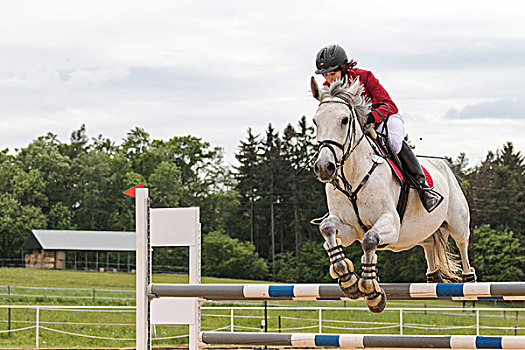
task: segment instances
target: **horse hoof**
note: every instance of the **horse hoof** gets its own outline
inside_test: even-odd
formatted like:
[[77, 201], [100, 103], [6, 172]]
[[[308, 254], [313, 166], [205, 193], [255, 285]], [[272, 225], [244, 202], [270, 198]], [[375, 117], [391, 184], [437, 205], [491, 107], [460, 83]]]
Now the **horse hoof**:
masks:
[[426, 273], [427, 283], [443, 283], [444, 281], [441, 274], [439, 269], [431, 273]]
[[386, 294], [383, 289], [381, 289], [381, 293], [375, 297], [371, 299], [366, 299], [366, 302], [368, 307], [371, 312], [375, 313], [379, 313], [383, 312], [386, 306], [387, 301]]
[[350, 287], [352, 288], [345, 288], [341, 287], [341, 288], [346, 296], [352, 299], [357, 299], [361, 297], [363, 297], [364, 294], [357, 288], [357, 283], [353, 286]]
[[[338, 278], [338, 283], [344, 294], [348, 297], [352, 299], [356, 299], [364, 295], [359, 291], [358, 284], [359, 280], [358, 276], [354, 273], [351, 273], [346, 276]], [[354, 280], [353, 284], [352, 280]]]
[[462, 279], [464, 283], [476, 282], [477, 281], [477, 277], [475, 271], [475, 269], [471, 267], [468, 273], [463, 273], [462, 275]]

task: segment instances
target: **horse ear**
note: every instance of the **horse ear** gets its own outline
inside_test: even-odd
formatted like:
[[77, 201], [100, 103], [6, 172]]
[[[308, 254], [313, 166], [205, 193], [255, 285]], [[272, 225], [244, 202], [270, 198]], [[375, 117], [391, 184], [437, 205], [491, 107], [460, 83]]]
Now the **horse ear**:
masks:
[[313, 97], [320, 101], [321, 101], [321, 92], [317, 83], [314, 77], [312, 76], [310, 81], [311, 89]]

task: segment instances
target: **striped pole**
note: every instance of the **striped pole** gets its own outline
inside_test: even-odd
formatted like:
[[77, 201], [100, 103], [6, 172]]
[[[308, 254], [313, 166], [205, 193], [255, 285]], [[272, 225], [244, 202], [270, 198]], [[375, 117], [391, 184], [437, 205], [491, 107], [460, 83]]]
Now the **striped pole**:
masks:
[[228, 344], [243, 345], [263, 345], [297, 347], [304, 348], [320, 347], [343, 348], [430, 348], [453, 349], [524, 349], [525, 336], [475, 336], [463, 335], [441, 336], [403, 335], [366, 335], [348, 334], [338, 335], [334, 334], [284, 333], [226, 332], [202, 332], [199, 337], [202, 343], [210, 345]]
[[[337, 284], [204, 284], [198, 285], [176, 284], [149, 284], [148, 289], [149, 297], [198, 297], [213, 300], [349, 300]], [[389, 300], [427, 300], [436, 299], [459, 300], [525, 300], [525, 282], [481, 282], [477, 283], [387, 283], [381, 284]]]

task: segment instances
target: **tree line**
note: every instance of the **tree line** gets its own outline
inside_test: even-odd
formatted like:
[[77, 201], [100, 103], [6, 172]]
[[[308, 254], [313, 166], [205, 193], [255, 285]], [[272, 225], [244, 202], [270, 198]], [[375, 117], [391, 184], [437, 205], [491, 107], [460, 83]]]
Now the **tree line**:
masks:
[[[316, 227], [309, 224], [311, 218], [323, 215], [327, 210], [323, 186], [314, 176], [308, 163], [316, 148], [313, 127], [302, 116], [294, 127], [291, 123], [279, 132], [270, 123], [261, 134], [248, 129], [246, 138], [240, 141], [235, 156], [238, 164], [231, 166], [224, 163], [222, 149], [194, 136], [179, 136], [166, 140], [154, 140], [145, 129], [133, 128], [119, 144], [101, 135], [90, 139], [84, 126], [72, 132], [69, 142], [62, 142], [52, 133], [39, 137], [27, 146], [13, 152], [6, 149], [0, 153], [0, 179], [3, 183], [4, 195], [0, 200], [0, 259], [18, 258], [20, 248], [32, 229], [64, 229], [134, 231], [134, 201], [123, 195], [123, 190], [143, 181], [150, 188], [152, 207], [173, 207], [200, 206], [203, 235], [203, 274], [211, 276], [262, 279], [292, 282], [328, 282], [328, 259], [322, 247], [322, 239]], [[490, 151], [479, 165], [470, 167], [465, 153], [450, 161], [470, 201], [472, 214], [473, 259], [480, 278], [494, 280], [515, 280], [523, 277], [525, 270], [523, 259], [525, 252], [519, 243], [525, 237], [523, 176], [525, 168], [523, 156], [508, 142], [500, 150]], [[424, 281], [425, 268], [423, 251], [420, 247], [401, 253], [380, 252], [380, 274], [385, 281]], [[187, 264], [187, 251], [180, 248], [164, 248], [154, 254], [154, 263], [166, 266]], [[344, 250], [359, 268], [361, 249], [358, 243]]]

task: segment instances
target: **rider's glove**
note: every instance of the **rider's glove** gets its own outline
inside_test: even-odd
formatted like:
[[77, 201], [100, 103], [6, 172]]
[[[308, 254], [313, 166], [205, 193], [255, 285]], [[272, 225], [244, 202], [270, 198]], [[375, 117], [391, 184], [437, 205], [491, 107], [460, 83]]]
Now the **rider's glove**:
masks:
[[375, 119], [371, 111], [368, 115], [367, 122], [367, 124], [375, 124]]

